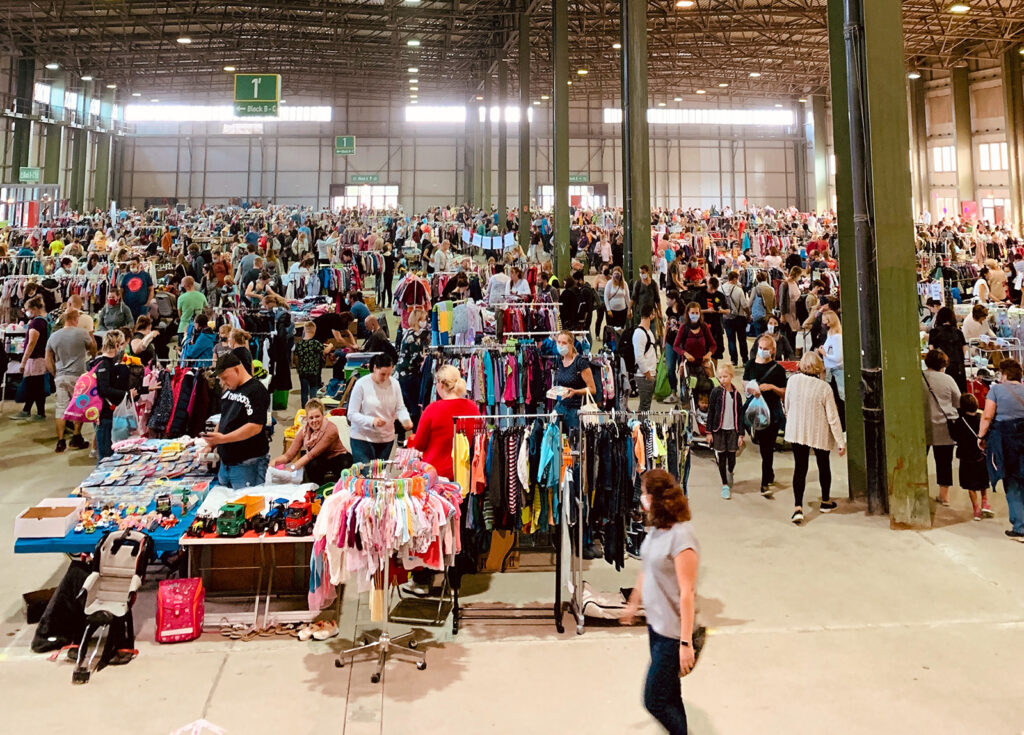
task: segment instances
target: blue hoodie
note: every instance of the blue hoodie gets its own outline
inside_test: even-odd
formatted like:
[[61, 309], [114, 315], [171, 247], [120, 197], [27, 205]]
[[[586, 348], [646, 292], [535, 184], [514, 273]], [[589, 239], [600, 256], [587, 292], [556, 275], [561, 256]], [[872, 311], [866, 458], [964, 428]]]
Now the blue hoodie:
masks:
[[213, 360], [213, 351], [216, 341], [216, 334], [211, 330], [207, 329], [195, 334], [195, 323], [189, 325], [184, 348], [182, 349], [181, 356], [186, 365], [190, 367], [211, 367]]

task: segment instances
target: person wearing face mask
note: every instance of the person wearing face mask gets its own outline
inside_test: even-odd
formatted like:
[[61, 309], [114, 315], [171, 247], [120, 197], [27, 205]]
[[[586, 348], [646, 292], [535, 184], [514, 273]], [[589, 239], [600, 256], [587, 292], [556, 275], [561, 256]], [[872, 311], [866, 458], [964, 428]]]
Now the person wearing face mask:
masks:
[[[102, 400], [102, 406], [96, 427], [97, 457], [99, 461], [113, 455], [112, 440], [113, 415], [115, 408], [119, 406], [129, 392], [129, 374], [128, 367], [120, 363], [119, 357], [125, 342], [123, 334], [118, 330], [113, 330], [104, 335], [101, 354], [87, 366], [87, 370], [95, 370], [97, 393]], [[135, 392], [131, 391], [134, 398]]]
[[571, 431], [579, 428], [579, 418], [578, 411], [582, 404], [582, 395], [595, 395], [596, 391], [593, 375], [589, 361], [576, 352], [573, 335], [566, 330], [556, 334], [556, 347], [560, 357], [556, 362], [556, 371], [552, 385], [566, 389], [554, 407], [561, 418], [566, 431]]
[[796, 360], [796, 354], [791, 342], [782, 331], [778, 318], [773, 315], [767, 318], [765, 329], [765, 334], [772, 337], [775, 341], [776, 347], [776, 356], [778, 360], [785, 361], [789, 361]]
[[629, 318], [639, 320], [639, 316], [644, 306], [651, 305], [660, 312], [661, 302], [659, 287], [653, 279], [650, 266], [642, 265], [640, 269], [640, 277], [634, 284], [632, 290]]
[[390, 455], [396, 438], [395, 421], [399, 422], [407, 431], [413, 427], [409, 411], [406, 407], [398, 380], [393, 377], [394, 363], [388, 354], [379, 354], [371, 358], [369, 365], [371, 373], [356, 381], [351, 394], [347, 416], [351, 425], [350, 438], [354, 462], [365, 462], [375, 459], [387, 460]]
[[692, 302], [686, 306], [686, 322], [680, 328], [674, 342], [673, 347], [676, 352], [683, 360], [683, 375], [684, 379], [706, 375], [711, 362], [711, 357], [716, 349], [716, 344], [710, 330], [705, 322], [699, 304]]
[[604, 293], [604, 300], [607, 313], [607, 322], [609, 326], [621, 329], [626, 325], [629, 311], [629, 295], [621, 268], [616, 267], [612, 270], [611, 278], [605, 286]]
[[783, 407], [787, 383], [785, 370], [776, 361], [777, 344], [771, 333], [758, 338], [755, 355], [746, 365], [743, 375], [746, 391], [749, 395], [763, 397], [770, 411], [770, 424], [753, 433], [753, 442], [759, 446], [761, 461], [761, 472], [760, 491], [763, 497], [771, 498], [773, 493], [771, 487], [775, 481], [773, 462], [775, 447], [780, 428], [785, 419]]
[[118, 294], [112, 290], [108, 295], [106, 304], [101, 310], [97, 317], [97, 329], [104, 331], [114, 330], [134, 325], [134, 319], [130, 310], [121, 300]]

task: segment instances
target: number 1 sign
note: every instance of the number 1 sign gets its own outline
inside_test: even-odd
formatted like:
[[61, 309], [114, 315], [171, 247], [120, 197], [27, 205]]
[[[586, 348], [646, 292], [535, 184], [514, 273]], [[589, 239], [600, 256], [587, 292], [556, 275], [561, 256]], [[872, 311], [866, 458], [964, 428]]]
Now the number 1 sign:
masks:
[[280, 74], [236, 74], [234, 89], [235, 115], [239, 117], [248, 116], [276, 116], [278, 112], [278, 104], [280, 97]]

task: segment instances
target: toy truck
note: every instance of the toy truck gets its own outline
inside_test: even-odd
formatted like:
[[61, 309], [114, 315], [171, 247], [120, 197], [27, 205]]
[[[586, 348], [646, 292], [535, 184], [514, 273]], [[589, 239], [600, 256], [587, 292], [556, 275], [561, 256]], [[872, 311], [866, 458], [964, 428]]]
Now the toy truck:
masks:
[[288, 507], [285, 523], [286, 534], [289, 536], [306, 536], [312, 533], [314, 521], [310, 502], [294, 501]]
[[263, 496], [243, 496], [235, 501], [222, 506], [217, 521], [217, 535], [221, 537], [239, 537], [246, 531], [252, 529], [252, 519], [261, 513], [265, 504]]
[[274, 501], [272, 508], [263, 515], [257, 515], [252, 518], [252, 528], [258, 533], [262, 533], [266, 532], [269, 535], [276, 535], [281, 529], [285, 528], [287, 507], [288, 500], [285, 498], [279, 498]]

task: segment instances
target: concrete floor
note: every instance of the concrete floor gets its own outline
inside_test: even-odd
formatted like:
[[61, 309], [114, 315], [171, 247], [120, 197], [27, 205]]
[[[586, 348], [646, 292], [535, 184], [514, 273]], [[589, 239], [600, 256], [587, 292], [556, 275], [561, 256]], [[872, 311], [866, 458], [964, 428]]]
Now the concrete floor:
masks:
[[[810, 510], [803, 528], [790, 525], [789, 454], [778, 457], [778, 497], [770, 502], [758, 496], [756, 454], [749, 451], [740, 457], [733, 500], [720, 500], [717, 473], [707, 455], [697, 457], [691, 479], [691, 504], [702, 547], [698, 616], [713, 632], [699, 666], [683, 685], [692, 732], [725, 735], [755, 733], [977, 733], [1018, 735], [1024, 728], [1024, 673], [1020, 665], [1024, 642], [1024, 547], [1005, 539], [1005, 502], [995, 496], [996, 519], [972, 523], [966, 493], [954, 491], [954, 508], [940, 508], [932, 531], [893, 532], [884, 518], [866, 516], [861, 505], [840, 501], [840, 510], [826, 517], [817, 513], [816, 486], [809, 486]], [[153, 643], [152, 584], [148, 584], [137, 609], [140, 656], [127, 667], [104, 669], [87, 687], [71, 687], [71, 665], [29, 652], [33, 629], [25, 623], [20, 593], [56, 584], [66, 564], [62, 557], [12, 555], [12, 518], [32, 501], [65, 491], [87, 473], [90, 462], [83, 452], [53, 455], [52, 424], [19, 424], [0, 418], [0, 441], [6, 450], [0, 462], [0, 553], [6, 574], [0, 575], [0, 679], [6, 731], [104, 733], [128, 728], [143, 733], [167, 733], [202, 718], [230, 733], [461, 733], [660, 732], [641, 706], [641, 687], [647, 660], [645, 630], [592, 626], [579, 638], [566, 615], [567, 632], [559, 636], [549, 622], [499, 626], [469, 622], [454, 642], [448, 629], [421, 628], [429, 652], [426, 672], [399, 662], [388, 664], [383, 684], [370, 684], [371, 662], [336, 670], [335, 653], [350, 644], [366, 614], [365, 600], [347, 593], [342, 608], [340, 637], [325, 643], [301, 643], [283, 636], [239, 643], [211, 633], [192, 643], [164, 646]], [[525, 603], [552, 599], [551, 574], [513, 573], [473, 578], [471, 599]], [[620, 574], [603, 563], [589, 562], [587, 578], [599, 591], [632, 585], [635, 566]], [[845, 496], [845, 469], [834, 455], [837, 494]]]

